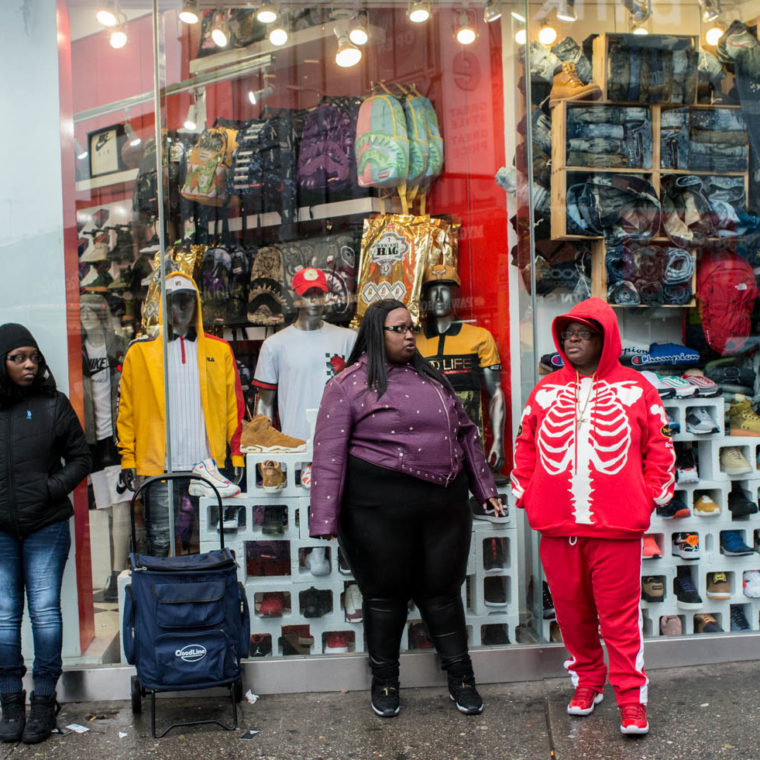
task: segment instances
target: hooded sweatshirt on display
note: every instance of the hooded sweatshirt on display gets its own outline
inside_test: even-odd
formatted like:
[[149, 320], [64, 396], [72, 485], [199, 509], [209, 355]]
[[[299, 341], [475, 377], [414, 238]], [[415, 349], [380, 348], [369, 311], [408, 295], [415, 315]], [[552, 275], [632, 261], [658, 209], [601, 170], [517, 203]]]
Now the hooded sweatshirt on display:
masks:
[[[138, 475], [151, 476], [164, 473], [166, 453], [165, 415], [166, 403], [164, 391], [162, 334], [164, 327], [163, 315], [159, 314], [159, 334], [154, 338], [145, 338], [133, 342], [126, 353], [120, 384], [117, 422], [118, 446], [122, 461], [122, 468], [135, 468]], [[200, 297], [195, 286], [196, 298], [195, 326], [201, 401], [210, 455], [222, 467], [229, 445], [233, 466], [243, 466], [244, 459], [240, 451], [241, 425], [244, 407], [241, 383], [232, 349], [226, 341], [203, 332]], [[187, 277], [177, 272], [167, 275], [167, 290], [172, 277]]]
[[[525, 509], [532, 528], [548, 536], [581, 536], [614, 539], [638, 537], [648, 529], [652, 510], [671, 501], [675, 482], [675, 457], [666, 414], [656, 389], [636, 371], [620, 365], [621, 341], [616, 315], [610, 306], [599, 298], [590, 298], [575, 306], [568, 314], [555, 318], [552, 327], [554, 341], [565, 367], [543, 378], [533, 390], [526, 405], [516, 439], [511, 483], [517, 506]], [[602, 328], [604, 339], [599, 365], [592, 377], [579, 375], [567, 359], [558, 335], [565, 325], [577, 318], [596, 321]]]

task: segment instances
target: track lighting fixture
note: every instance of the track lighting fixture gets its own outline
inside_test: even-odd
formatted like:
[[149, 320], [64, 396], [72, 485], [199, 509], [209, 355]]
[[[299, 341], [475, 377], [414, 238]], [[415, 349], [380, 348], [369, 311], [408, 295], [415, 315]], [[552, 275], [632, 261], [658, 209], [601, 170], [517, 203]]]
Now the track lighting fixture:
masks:
[[136, 133], [133, 126], [127, 121], [125, 124], [125, 132], [127, 140], [129, 145], [135, 147], [139, 145], [143, 141]]
[[229, 40], [229, 35], [224, 13], [217, 11], [214, 16], [214, 19], [210, 34], [211, 38], [217, 47], [227, 47]]
[[334, 30], [338, 41], [338, 48], [335, 59], [338, 66], [345, 68], [349, 68], [361, 62], [362, 54], [361, 50], [350, 41], [348, 34], [348, 23], [346, 19], [340, 19], [336, 22]]
[[258, 90], [249, 90], [248, 95], [249, 102], [253, 105], [255, 105], [266, 98], [271, 96], [274, 92], [274, 89], [270, 84], [262, 89]]
[[125, 23], [122, 23], [117, 26], [113, 27], [109, 37], [109, 44], [115, 49], [120, 49], [124, 47], [128, 40]]
[[183, 22], [189, 24], [195, 24], [199, 22], [198, 5], [198, 0], [184, 0], [182, 7], [179, 13], [179, 19]]
[[720, 22], [716, 22], [713, 26], [706, 31], [705, 38], [707, 44], [714, 47], [717, 46], [720, 39], [723, 35], [725, 30]]
[[477, 34], [469, 19], [469, 15], [467, 10], [462, 10], [459, 15], [458, 25], [456, 33], [456, 38], [459, 43], [463, 45], [470, 45], [477, 39]]
[[717, 20], [720, 16], [722, 11], [720, 0], [699, 0], [700, 6], [703, 9], [702, 18], [705, 23], [710, 23]]
[[103, 26], [110, 27], [116, 26], [119, 22], [118, 15], [118, 11], [116, 4], [113, 0], [106, 0], [105, 2], [101, 2], [100, 6], [96, 12], [96, 18]]
[[513, 19], [522, 24], [525, 24], [526, 20], [524, 15], [515, 10], [511, 10], [510, 14]]
[[368, 19], [366, 11], [359, 11], [350, 22], [349, 27], [349, 39], [353, 44], [361, 47], [367, 44], [368, 40]]
[[632, 30], [632, 34], [641, 36], [644, 35], [648, 35], [649, 33], [648, 29], [644, 26], [635, 26]]
[[491, 23], [500, 19], [502, 15], [501, 0], [487, 0], [484, 9], [483, 18], [486, 23]]
[[577, 21], [577, 16], [575, 8], [575, 0], [559, 0], [556, 13], [556, 16], [558, 20], [570, 23]]
[[651, 0], [622, 0], [622, 4], [629, 12], [633, 21], [638, 24], [640, 24], [647, 20], [651, 15]]
[[557, 31], [550, 23], [546, 22], [539, 31], [538, 35], [538, 39], [540, 43], [547, 46], [553, 44], [557, 38]]
[[81, 143], [75, 138], [75, 155], [78, 160], [82, 160], [88, 157], [88, 150], [82, 147]]
[[409, 20], [414, 23], [424, 23], [429, 19], [431, 14], [430, 3], [428, 0], [410, 0], [409, 7], [407, 13]]
[[274, 46], [279, 47], [286, 44], [289, 37], [288, 32], [283, 23], [278, 23], [273, 26], [268, 35], [269, 42]]
[[274, 23], [277, 19], [278, 15], [274, 6], [270, 3], [264, 3], [259, 9], [256, 17], [259, 22], [266, 24]]
[[189, 107], [186, 118], [183, 124], [184, 129], [193, 132], [197, 131], [198, 127], [197, 120], [198, 122], [198, 110], [195, 98]]

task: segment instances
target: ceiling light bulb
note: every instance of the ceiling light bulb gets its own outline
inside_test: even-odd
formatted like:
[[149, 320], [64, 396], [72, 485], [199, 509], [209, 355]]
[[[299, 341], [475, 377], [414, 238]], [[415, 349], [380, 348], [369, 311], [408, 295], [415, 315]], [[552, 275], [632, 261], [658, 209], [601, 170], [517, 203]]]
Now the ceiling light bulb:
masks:
[[98, 22], [107, 27], [117, 26], [118, 22], [118, 18], [114, 10], [112, 5], [112, 6], [100, 8], [96, 13], [96, 18]]
[[131, 123], [127, 121], [125, 124], [125, 133], [130, 146], [134, 147], [138, 145], [142, 142], [141, 138], [137, 135]]
[[259, 9], [256, 16], [258, 21], [265, 24], [270, 24], [277, 20], [277, 12], [271, 4], [266, 3]]
[[362, 57], [362, 53], [360, 49], [353, 45], [347, 37], [339, 37], [338, 49], [335, 60], [337, 64], [343, 68], [349, 68], [359, 63]]
[[120, 49], [124, 47], [128, 40], [126, 32], [123, 26], [118, 26], [111, 32], [109, 40], [111, 47], [116, 49]]
[[499, 0], [487, 0], [484, 9], [483, 18], [486, 23], [491, 23], [501, 18], [502, 14], [501, 4]]
[[196, 24], [199, 20], [199, 16], [197, 10], [197, 0], [185, 0], [179, 14], [179, 19], [183, 22], [189, 24]]
[[226, 47], [229, 41], [228, 35], [223, 25], [219, 24], [214, 26], [211, 31], [211, 38], [217, 47]]
[[186, 130], [191, 131], [197, 131], [197, 108], [194, 102], [190, 104], [187, 115], [183, 125]]
[[649, 33], [648, 29], [644, 27], [639, 26], [634, 28], [632, 33], [635, 35], [648, 35]]
[[349, 31], [349, 38], [352, 43], [358, 46], [365, 46], [369, 40], [367, 26], [367, 19], [366, 12], [359, 12], [351, 23]]
[[716, 25], [707, 30], [705, 37], [707, 44], [711, 46], [716, 46], [723, 35], [724, 31], [721, 27]]
[[416, 2], [411, 2], [407, 14], [410, 21], [414, 23], [425, 23], [430, 17], [430, 6], [429, 2], [421, 1], [414, 1]]
[[555, 29], [551, 26], [547, 24], [540, 29], [538, 36], [539, 42], [545, 45], [551, 45], [556, 41], [557, 37], [557, 33]]
[[527, 37], [526, 30], [524, 29], [519, 29], [515, 35], [515, 40], [517, 44], [521, 45], [525, 45]]
[[289, 36], [287, 30], [281, 26], [275, 26], [270, 32], [268, 38], [271, 44], [278, 47], [287, 43]]
[[473, 27], [470, 25], [467, 12], [463, 11], [460, 15], [459, 20], [459, 26], [456, 33], [456, 37], [458, 42], [463, 45], [470, 45], [476, 40], [477, 35]]

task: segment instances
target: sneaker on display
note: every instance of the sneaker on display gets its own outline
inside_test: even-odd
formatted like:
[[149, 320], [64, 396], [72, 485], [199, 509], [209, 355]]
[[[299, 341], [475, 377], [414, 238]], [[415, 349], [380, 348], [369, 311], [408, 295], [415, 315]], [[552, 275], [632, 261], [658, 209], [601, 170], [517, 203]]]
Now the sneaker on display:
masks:
[[638, 703], [620, 705], [620, 732], [625, 735], [643, 735], [647, 734], [649, 730], [649, 726], [647, 718], [647, 710], [646, 705]]
[[262, 533], [265, 535], [282, 535], [284, 531], [285, 518], [287, 507], [280, 505], [266, 505], [264, 511], [264, 519], [262, 525]]
[[682, 376], [683, 379], [696, 387], [696, 396], [706, 398], [719, 396], [722, 392], [720, 388], [716, 383], [705, 376], [699, 368], [693, 368], [686, 371]]
[[693, 532], [679, 532], [672, 535], [672, 554], [688, 560], [698, 560], [701, 556], [698, 534]]
[[660, 618], [660, 630], [663, 635], [669, 636], [682, 635], [682, 622], [680, 617], [676, 615], [665, 615]]
[[303, 636], [294, 632], [283, 635], [279, 637], [278, 642], [282, 649], [282, 654], [286, 656], [297, 655], [303, 655], [310, 654], [314, 641], [313, 636]]
[[506, 625], [492, 624], [484, 625], [481, 641], [483, 646], [496, 646], [509, 644], [509, 637], [508, 637]]
[[737, 394], [728, 411], [730, 427], [730, 434], [733, 436], [760, 436], [760, 418], [755, 411], [750, 400], [741, 394]]
[[674, 578], [673, 586], [677, 601], [677, 605], [679, 609], [698, 609], [703, 605], [703, 601], [692, 581], [690, 574], [681, 572]]
[[686, 414], [686, 422], [687, 432], [700, 435], [716, 433], [720, 430], [705, 407], [691, 407]]
[[321, 617], [332, 610], [332, 603], [331, 592], [327, 590], [311, 587], [300, 594], [300, 599], [303, 616], [312, 618]]
[[707, 495], [701, 495], [694, 503], [694, 513], [699, 516], [704, 517], [716, 517], [720, 515], [721, 511], [720, 506]]
[[254, 657], [261, 657], [266, 656], [272, 653], [272, 638], [270, 634], [261, 634], [255, 633], [250, 636], [249, 656]]
[[709, 362], [705, 367], [706, 376], [716, 382], [725, 393], [752, 394], [755, 382], [755, 373], [750, 369], [738, 366], [735, 358], [725, 358]]
[[239, 507], [228, 507], [230, 506], [224, 508], [222, 526], [223, 531], [236, 531], [239, 526]]
[[732, 519], [740, 519], [758, 512], [758, 504], [748, 498], [745, 491], [736, 483], [728, 495], [728, 506], [732, 515]]
[[278, 617], [283, 615], [284, 607], [284, 595], [280, 592], [264, 593], [262, 599], [259, 611], [259, 614], [264, 617]]
[[712, 633], [723, 632], [722, 628], [719, 624], [714, 616], [708, 613], [701, 613], [694, 616], [694, 628], [696, 633]]
[[472, 514], [474, 519], [483, 520], [498, 524], [508, 522], [509, 518], [508, 507], [504, 499], [503, 501], [505, 516], [498, 515], [489, 501], [486, 501], [485, 506], [479, 502], [475, 497], [471, 497], [469, 501]]
[[258, 468], [262, 478], [262, 487], [265, 492], [272, 493], [276, 493], [282, 491], [287, 481], [286, 477], [279, 462], [272, 460], [268, 460], [258, 464]]
[[661, 377], [655, 372], [648, 370], [640, 371], [641, 376], [644, 378], [655, 388], [662, 399], [667, 399], [672, 398], [676, 395], [675, 388], [664, 383]]
[[363, 620], [363, 601], [361, 593], [356, 583], [351, 583], [346, 588], [344, 594], [344, 609], [346, 621], [352, 623], [361, 623]]
[[596, 705], [602, 702], [603, 698], [603, 694], [587, 687], [577, 686], [573, 695], [567, 706], [567, 713], [571, 715], [580, 716], [585, 716], [589, 715], [593, 712]]
[[312, 476], [312, 464], [307, 464], [302, 467], [300, 478], [300, 483], [302, 487], [307, 488], [311, 488]]
[[484, 578], [484, 602], [487, 607], [506, 607], [507, 603], [505, 581], [504, 577], [498, 576], [492, 576]]
[[677, 480], [679, 484], [699, 482], [699, 478], [696, 459], [693, 447], [676, 444], [676, 462]]
[[556, 615], [553, 602], [548, 584], [544, 580], [543, 584], [542, 599], [542, 608], [543, 610], [542, 615], [543, 619], [554, 619]]
[[732, 530], [727, 530], [720, 533], [720, 552], [727, 556], [741, 556], [754, 554], [754, 550], [745, 543], [740, 532]]
[[139, 249], [140, 255], [150, 255], [155, 253], [160, 250], [160, 244], [158, 236], [154, 234], [150, 240], [146, 242], [146, 245]]
[[264, 415], [256, 415], [251, 421], [244, 420], [242, 426], [241, 443], [240, 447], [242, 452], [251, 453], [274, 452], [300, 452], [306, 450], [306, 441], [286, 435], [275, 429], [271, 424], [271, 419]]
[[749, 621], [748, 621], [741, 605], [730, 605], [730, 618], [731, 622], [730, 629], [733, 632], [747, 631], [752, 630]]
[[721, 471], [730, 476], [738, 476], [751, 473], [753, 468], [744, 456], [740, 447], [732, 446], [720, 448], [719, 460]]
[[347, 575], [351, 575], [352, 573], [351, 569], [343, 553], [342, 549], [338, 548], [338, 569], [340, 574]]
[[662, 519], [679, 519], [686, 518], [691, 516], [691, 512], [685, 501], [684, 493], [677, 490], [669, 503], [661, 507], [656, 507], [656, 512]]
[[330, 563], [327, 557], [327, 551], [326, 547], [314, 547], [305, 558], [305, 563], [308, 570], [315, 576], [324, 576], [330, 574]]
[[664, 601], [664, 587], [663, 576], [646, 576], [642, 578], [642, 599], [651, 603], [656, 603]]
[[686, 398], [694, 396], [697, 394], [697, 387], [691, 383], [678, 376], [672, 375], [667, 375], [663, 376], [660, 376], [660, 380], [664, 385], [673, 389], [675, 393], [676, 398]]
[[748, 570], [743, 572], [743, 592], [746, 597], [751, 598], [760, 598], [760, 571], [756, 570]]
[[[195, 465], [191, 473], [193, 475], [201, 478], [214, 486], [222, 498], [234, 497], [239, 495], [241, 491], [240, 487], [233, 483], [222, 475], [217, 468], [216, 462], [213, 459], [209, 458]], [[190, 481], [188, 491], [191, 496], [202, 497], [216, 497], [214, 489], [203, 482], [199, 480], [194, 479]]]
[[707, 583], [706, 594], [708, 598], [715, 599], [730, 599], [730, 586], [728, 576], [725, 572], [711, 572], [707, 574]]
[[483, 565], [486, 572], [502, 570], [505, 562], [505, 557], [503, 544], [501, 539], [494, 537], [486, 539], [483, 543]]
[[348, 636], [342, 632], [331, 632], [326, 634], [324, 650], [325, 653], [345, 653], [349, 651], [349, 643]]
[[642, 558], [645, 559], [661, 558], [662, 554], [661, 550], [655, 538], [652, 534], [645, 534], [642, 541]]

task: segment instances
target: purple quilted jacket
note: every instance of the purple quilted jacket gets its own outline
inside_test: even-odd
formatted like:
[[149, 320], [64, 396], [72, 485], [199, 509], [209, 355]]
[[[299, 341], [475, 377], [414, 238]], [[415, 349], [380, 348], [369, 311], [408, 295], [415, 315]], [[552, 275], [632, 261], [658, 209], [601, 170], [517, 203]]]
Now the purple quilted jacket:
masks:
[[376, 391], [367, 387], [367, 359], [363, 355], [360, 360], [329, 381], [325, 388], [317, 420], [314, 441], [310, 534], [316, 536], [337, 533], [338, 522], [348, 458], [350, 454], [373, 464], [446, 486], [450, 484], [464, 467], [468, 475], [470, 488], [480, 502], [498, 494], [483, 453], [477, 428], [468, 417], [456, 396], [438, 384], [420, 375], [411, 367], [391, 365], [388, 370], [388, 389], [378, 401]]

